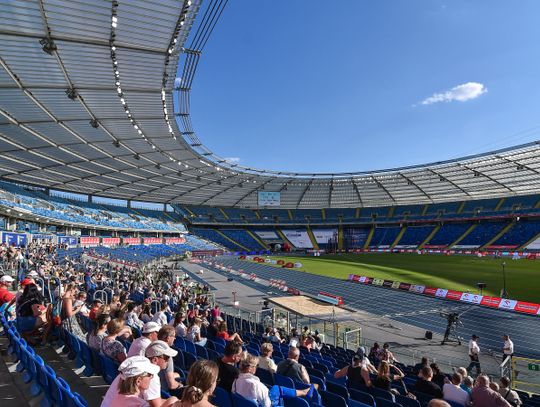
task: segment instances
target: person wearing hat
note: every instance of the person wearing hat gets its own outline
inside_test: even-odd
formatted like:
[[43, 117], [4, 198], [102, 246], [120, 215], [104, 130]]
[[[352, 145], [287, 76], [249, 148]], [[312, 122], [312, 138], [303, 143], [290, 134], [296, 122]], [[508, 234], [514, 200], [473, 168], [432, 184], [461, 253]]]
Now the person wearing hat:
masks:
[[370, 362], [366, 355], [365, 347], [359, 347], [357, 352], [354, 356], [351, 364], [344, 367], [335, 372], [334, 377], [339, 378], [347, 377], [347, 382], [349, 387], [358, 389], [364, 387], [371, 387], [372, 385], [370, 378], [370, 373], [376, 374], [378, 372]]
[[476, 369], [477, 376], [481, 374], [481, 368], [479, 358], [480, 349], [477, 342], [479, 338], [477, 335], [473, 334], [468, 346], [469, 351], [470, 363], [467, 369], [468, 374], [470, 375], [473, 368], [477, 368]]
[[137, 355], [144, 356], [147, 347], [153, 342], [158, 339], [158, 331], [160, 330], [160, 326], [155, 322], [151, 321], [144, 324], [141, 337], [134, 340], [129, 349], [127, 356], [130, 357]]
[[[168, 346], [165, 342], [157, 340], [151, 343], [146, 350], [145, 357], [151, 364], [155, 365], [159, 368], [158, 372], [166, 368], [169, 359], [176, 356], [178, 352]], [[150, 407], [166, 407], [171, 405], [178, 401], [177, 397], [173, 396], [166, 400], [161, 398], [161, 385], [159, 376], [156, 373], [151, 379], [148, 389], [139, 393], [139, 397], [146, 401]], [[112, 403], [119, 391], [119, 383], [122, 378], [119, 374], [112, 383], [104, 397], [101, 407], [112, 407]], [[127, 407], [128, 405], [123, 405]]]
[[9, 291], [9, 288], [12, 284], [14, 280], [11, 276], [7, 275], [5, 275], [0, 278], [0, 306], [6, 303], [8, 303], [12, 301], [15, 297], [15, 295]]
[[118, 368], [120, 380], [118, 384], [118, 391], [109, 405], [111, 407], [123, 407], [127, 406], [134, 407], [146, 407], [150, 405], [147, 401], [140, 397], [142, 393], [146, 391], [150, 386], [151, 379], [160, 372], [159, 366], [152, 364], [145, 356], [133, 356], [123, 361]]

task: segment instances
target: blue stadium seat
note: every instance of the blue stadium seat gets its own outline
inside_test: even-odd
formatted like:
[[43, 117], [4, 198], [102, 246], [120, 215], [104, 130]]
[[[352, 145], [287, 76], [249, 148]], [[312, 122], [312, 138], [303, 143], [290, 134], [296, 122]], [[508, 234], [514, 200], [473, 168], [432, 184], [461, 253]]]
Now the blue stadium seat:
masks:
[[233, 392], [232, 394], [231, 392], [231, 396], [233, 407], [259, 407], [257, 403], [254, 401], [247, 399], [240, 395]]
[[327, 390], [325, 381], [319, 377], [315, 376], [310, 376], [310, 382], [314, 384], [318, 384], [320, 390]]
[[184, 355], [185, 364], [185, 368], [189, 370], [192, 364], [196, 362], [197, 358], [195, 355], [188, 352], [185, 352]]
[[421, 407], [421, 405], [419, 401], [408, 397], [403, 395], [396, 395], [396, 401], [404, 407]]
[[101, 365], [103, 370], [103, 378], [107, 384], [111, 384], [114, 380], [118, 374], [118, 363], [112, 359], [104, 355], [100, 354]]
[[291, 378], [278, 374], [274, 374], [274, 380], [275, 384], [279, 386], [291, 388], [295, 388], [294, 383], [294, 382]]
[[204, 359], [209, 359], [208, 353], [206, 348], [197, 344], [193, 344], [195, 345], [196, 353], [197, 356]]
[[298, 397], [284, 397], [283, 400], [284, 407], [310, 407], [310, 405], [305, 399]]
[[373, 387], [372, 386], [371, 391], [375, 399], [383, 399], [393, 401], [395, 400], [394, 394], [390, 392], [379, 388]]
[[265, 369], [257, 368], [255, 375], [260, 379], [262, 383], [266, 384], [267, 386], [271, 386], [275, 384], [274, 377], [274, 375], [270, 371]]
[[222, 357], [222, 354], [219, 353], [213, 350], [209, 349], [207, 349], [208, 357], [209, 361], [210, 360], [216, 361]]
[[326, 387], [327, 391], [328, 391], [341, 396], [342, 397], [347, 401], [350, 397], [349, 393], [347, 389], [344, 385], [342, 385], [329, 381], [326, 382]]
[[232, 401], [229, 392], [218, 386], [217, 386], [214, 391], [213, 395], [210, 400], [212, 404], [213, 404], [220, 407], [232, 407]]
[[376, 399], [377, 407], [403, 407], [402, 405], [393, 401], [383, 398], [377, 397]]
[[321, 391], [320, 394], [322, 398], [323, 403], [325, 406], [338, 407], [347, 407], [347, 404], [346, 399], [340, 396], [330, 392], [326, 391]]

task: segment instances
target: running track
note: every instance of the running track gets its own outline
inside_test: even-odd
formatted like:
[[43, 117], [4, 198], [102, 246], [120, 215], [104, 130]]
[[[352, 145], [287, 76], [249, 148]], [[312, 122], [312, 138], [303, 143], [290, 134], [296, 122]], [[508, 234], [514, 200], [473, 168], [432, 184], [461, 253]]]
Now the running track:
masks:
[[[461, 317], [463, 324], [459, 329], [459, 335], [465, 339], [465, 344], [473, 333], [480, 336], [479, 345], [484, 351], [490, 349], [501, 353], [503, 333], [509, 334], [514, 343], [516, 355], [540, 360], [540, 317], [465, 304], [454, 301], [420, 295], [374, 286], [360, 284], [334, 278], [316, 275], [289, 269], [285, 269], [223, 257], [215, 260], [236, 270], [242, 269], [248, 273], [254, 273], [262, 279], [274, 279], [285, 280], [287, 285], [312, 295], [317, 295], [319, 291], [323, 290], [332, 294], [342, 296], [346, 306], [383, 316], [441, 334], [445, 334], [446, 322], [439, 313], [454, 310], [459, 313], [466, 311]], [[212, 271], [223, 272], [211, 266]], [[250, 280], [238, 279], [245, 284]]]

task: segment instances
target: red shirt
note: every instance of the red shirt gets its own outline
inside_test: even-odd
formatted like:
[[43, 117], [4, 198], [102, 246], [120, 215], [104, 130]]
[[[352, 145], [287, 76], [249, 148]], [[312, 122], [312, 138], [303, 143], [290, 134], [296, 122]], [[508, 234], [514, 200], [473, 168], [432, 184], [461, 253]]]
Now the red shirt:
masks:
[[98, 311], [100, 307], [99, 306], [95, 306], [91, 308], [89, 314], [89, 319], [93, 321], [95, 321], [97, 318], [97, 311]]
[[225, 340], [229, 340], [229, 336], [228, 332], [224, 331], [220, 332], [218, 332], [217, 336]]
[[8, 290], [5, 286], [0, 286], [0, 305], [3, 305], [4, 303], [8, 303], [15, 298], [15, 295]]

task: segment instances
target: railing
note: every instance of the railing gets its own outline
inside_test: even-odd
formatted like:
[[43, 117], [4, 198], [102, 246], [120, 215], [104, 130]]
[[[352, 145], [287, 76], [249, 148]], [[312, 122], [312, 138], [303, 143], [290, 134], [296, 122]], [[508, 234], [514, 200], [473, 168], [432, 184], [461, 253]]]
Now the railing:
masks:
[[101, 300], [103, 304], [108, 305], [108, 296], [106, 291], [104, 290], [96, 290], [93, 294], [93, 300], [99, 299], [100, 300]]

